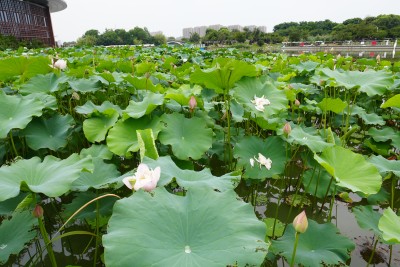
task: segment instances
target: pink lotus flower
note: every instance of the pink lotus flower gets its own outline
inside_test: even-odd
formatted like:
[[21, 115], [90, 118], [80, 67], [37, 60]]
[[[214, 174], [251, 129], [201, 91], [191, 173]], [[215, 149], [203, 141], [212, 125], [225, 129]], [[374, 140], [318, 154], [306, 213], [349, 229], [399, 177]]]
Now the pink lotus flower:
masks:
[[298, 215], [296, 216], [293, 222], [294, 229], [299, 233], [303, 233], [307, 230], [308, 226], [308, 222], [307, 217], [305, 211], [303, 211]]
[[149, 192], [153, 190], [157, 185], [158, 182], [160, 178], [160, 167], [156, 167], [154, 170], [150, 169], [149, 168], [146, 164], [141, 163], [138, 167], [136, 172], [134, 176], [125, 177], [123, 180], [124, 183], [128, 188], [133, 189], [136, 191], [142, 188], [144, 190]]

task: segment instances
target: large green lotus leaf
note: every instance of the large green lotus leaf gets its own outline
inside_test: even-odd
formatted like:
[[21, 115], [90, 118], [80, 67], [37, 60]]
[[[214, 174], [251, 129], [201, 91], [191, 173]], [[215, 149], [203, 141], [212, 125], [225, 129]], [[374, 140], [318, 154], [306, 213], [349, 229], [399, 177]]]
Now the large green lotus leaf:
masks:
[[107, 160], [111, 160], [113, 156], [113, 153], [109, 150], [107, 146], [102, 144], [103, 145], [93, 145], [90, 147], [86, 149], [82, 149], [80, 153], [81, 157], [85, 157], [90, 156], [93, 158], [99, 158]]
[[152, 129], [154, 136], [156, 139], [161, 128], [160, 119], [155, 116], [151, 119], [147, 117], [143, 117], [139, 119], [135, 119], [131, 118], [126, 120], [119, 120], [109, 132], [107, 136], [107, 145], [110, 150], [115, 154], [122, 156], [130, 157], [132, 152], [137, 152], [140, 148], [137, 137], [136, 130]]
[[82, 93], [95, 92], [101, 89], [102, 88], [102, 84], [101, 82], [98, 78], [92, 77], [88, 79], [82, 79], [72, 80], [68, 81], [69, 84], [74, 91], [80, 92]]
[[74, 191], [86, 191], [90, 188], [100, 189], [105, 188], [110, 184], [116, 182], [120, 181], [119, 176], [120, 178], [120, 173], [117, 168], [114, 164], [108, 164], [104, 162], [101, 158], [93, 158], [93, 164], [94, 168], [92, 173], [88, 172], [84, 172], [80, 173], [80, 177], [72, 183], [71, 189]]
[[198, 85], [194, 85], [192, 86], [188, 84], [184, 84], [177, 89], [168, 89], [165, 93], [165, 98], [168, 99], [172, 99], [174, 100], [182, 106], [187, 106], [189, 103], [190, 97], [193, 95], [200, 95], [202, 88], [202, 87]]
[[64, 83], [69, 79], [65, 76], [58, 76], [54, 73], [48, 73], [50, 74], [42, 75], [38, 75], [29, 80], [28, 82], [22, 85], [20, 90], [19, 90], [21, 94], [42, 93], [50, 93], [58, 91], [58, 87], [60, 83]]
[[398, 94], [394, 96], [389, 99], [384, 103], [381, 106], [381, 108], [395, 107], [400, 108], [400, 94]]
[[121, 116], [122, 112], [121, 108], [117, 105], [115, 105], [108, 101], [103, 102], [100, 106], [96, 105], [91, 101], [87, 101], [83, 106], [79, 106], [75, 108], [77, 113], [88, 115], [94, 113], [103, 113], [111, 109], [117, 111]]
[[99, 142], [103, 141], [106, 137], [106, 135], [110, 128], [114, 126], [118, 119], [119, 115], [117, 111], [113, 109], [109, 109], [98, 115], [92, 115], [92, 117], [86, 119], [83, 123], [83, 130], [86, 137], [88, 141], [93, 142]]
[[298, 72], [302, 74], [305, 73], [309, 73], [314, 71], [314, 70], [321, 64], [313, 61], [307, 61], [305, 62], [301, 62], [298, 64], [290, 66], [294, 68], [294, 69], [298, 70]]
[[26, 129], [24, 129], [23, 133], [25, 136], [28, 146], [34, 150], [38, 150], [42, 148], [47, 148], [51, 150], [55, 151], [67, 145], [67, 138], [71, 128], [74, 123], [74, 120], [72, 116], [68, 114], [64, 116], [57, 114], [52, 117], [48, 118], [39, 117], [41, 118], [34, 118], [28, 125]]
[[27, 99], [31, 98], [32, 99], [36, 99], [40, 100], [43, 104], [45, 109], [56, 110], [58, 109], [57, 99], [55, 96], [44, 93], [33, 93], [26, 96], [24, 97]]
[[0, 202], [16, 196], [20, 193], [20, 187], [29, 189], [31, 192], [42, 193], [50, 197], [55, 197], [60, 196], [70, 190], [72, 182], [79, 178], [79, 176], [82, 170], [92, 170], [92, 162], [91, 158], [87, 158], [81, 159], [78, 154], [73, 154], [66, 159], [61, 160], [52, 156], [46, 156], [42, 163], [40, 158], [36, 157], [26, 160], [20, 160], [10, 166], [2, 166], [0, 169]]
[[[148, 90], [155, 93], [161, 93], [165, 90], [164, 89], [161, 84], [154, 85], [154, 84], [151, 79], [147, 79], [146, 77], [133, 77], [130, 75], [127, 76], [123, 78], [132, 85], [133, 85], [134, 89], [139, 90]], [[129, 87], [128, 89], [131, 93], [135, 93], [134, 90], [129, 90]]]
[[375, 113], [368, 113], [362, 108], [358, 106], [354, 105], [353, 105], [351, 109], [351, 114], [359, 117], [363, 120], [365, 124], [370, 125], [380, 125], [382, 126], [386, 124], [386, 123], [381, 116], [380, 116]]
[[373, 211], [373, 206], [367, 205], [369, 206], [358, 206], [353, 208], [352, 210], [354, 214], [358, 224], [362, 229], [371, 230], [378, 236], [379, 236], [383, 233], [379, 230], [378, 225], [379, 221], [382, 215], [378, 212], [374, 210]]
[[359, 91], [364, 92], [369, 96], [380, 95], [384, 94], [387, 89], [392, 86], [393, 82], [393, 75], [389, 72], [383, 70], [381, 71], [374, 71], [372, 70], [364, 72], [356, 71], [348, 71], [344, 72], [334, 71], [327, 68], [323, 68], [320, 73], [322, 78], [333, 79], [336, 81], [336, 86], [342, 86], [348, 89], [359, 88]]
[[375, 141], [380, 142], [385, 142], [389, 140], [391, 140], [391, 144], [398, 149], [400, 149], [400, 132], [399, 132], [392, 128], [388, 127], [383, 127], [382, 129], [372, 128], [369, 129], [367, 134], [371, 136]]
[[0, 81], [8, 80], [16, 76], [21, 76], [22, 79], [28, 79], [35, 76], [39, 74], [44, 74], [48, 73], [51, 69], [49, 65], [51, 60], [47, 57], [9, 57], [11, 58], [1, 59], [0, 62]]
[[[269, 137], [264, 140], [255, 136], [245, 137], [241, 138], [235, 146], [234, 151], [234, 157], [238, 159], [238, 166], [242, 167], [245, 169], [243, 177], [245, 178], [258, 179], [263, 180], [283, 173], [285, 168], [286, 161], [285, 142], [279, 137]], [[270, 158], [272, 162], [270, 170], [263, 166], [260, 167], [258, 163], [253, 159], [258, 158], [258, 153], [260, 153], [267, 158]], [[253, 168], [250, 164], [250, 158], [255, 161]]]
[[218, 58], [213, 61], [212, 67], [204, 70], [200, 69], [195, 70], [190, 77], [191, 83], [200, 84], [204, 84], [207, 88], [215, 90], [218, 93], [222, 93], [227, 90], [233, 88], [234, 84], [244, 77], [246, 76], [251, 77], [256, 76], [258, 72], [255, 66], [243, 61], [241, 61], [229, 58]]
[[[346, 261], [350, 258], [350, 252], [355, 249], [354, 243], [346, 237], [340, 235], [338, 229], [331, 223], [319, 224], [315, 221], [309, 219], [307, 232], [300, 234], [295, 259], [295, 263], [305, 267], [310, 267], [330, 265], [345, 265]], [[280, 238], [275, 241], [273, 239], [270, 250], [276, 254], [284, 256], [288, 262], [291, 262], [294, 243], [295, 241], [295, 232], [293, 224], [289, 224], [286, 229], [285, 234]]]
[[25, 211], [20, 213], [14, 213], [10, 220], [4, 220], [0, 226], [0, 264], [5, 264], [11, 254], [18, 254], [21, 250], [25, 248], [25, 243], [27, 243], [31, 240], [36, 236], [36, 232], [31, 229], [37, 225], [38, 221], [32, 214], [30, 211]]
[[43, 103], [39, 100], [34, 98], [24, 97], [15, 95], [9, 96], [1, 92], [0, 93], [0, 139], [5, 138], [10, 130], [16, 128], [23, 129], [31, 121], [33, 116], [38, 116], [38, 117], [42, 115], [42, 110], [44, 107]]
[[333, 146], [325, 149], [319, 157], [316, 153], [313, 158], [316, 159], [320, 165], [324, 167], [336, 180], [338, 186], [344, 187], [356, 192], [361, 192], [367, 195], [378, 193], [382, 184], [382, 178], [374, 165], [366, 161], [362, 155], [355, 153], [348, 149], [337, 146]]
[[347, 103], [342, 101], [340, 98], [334, 98], [336, 99], [330, 98], [324, 98], [317, 106], [323, 111], [331, 111], [337, 114], [342, 113], [345, 108], [347, 107]]
[[310, 170], [305, 171], [302, 178], [302, 182], [304, 187], [304, 190], [311, 195], [315, 196], [321, 199], [325, 197], [327, 191], [329, 188], [328, 196], [332, 195], [334, 192], [334, 186], [330, 186], [331, 176], [328, 172], [325, 171], [322, 167], [318, 166], [314, 172], [312, 169]]
[[140, 102], [130, 101], [128, 106], [125, 110], [123, 116], [125, 118], [139, 118], [143, 117], [143, 116], [151, 113], [154, 109], [163, 104], [164, 100], [164, 95], [162, 94], [158, 94], [150, 92], [145, 95], [144, 99]]
[[213, 134], [212, 129], [205, 127], [207, 122], [201, 118], [194, 117], [190, 119], [185, 118], [183, 114], [174, 113], [174, 114], [163, 115], [162, 121], [166, 123], [166, 128], [159, 134], [159, 139], [162, 144], [171, 145], [173, 153], [177, 158], [184, 160], [191, 158], [195, 160], [200, 159], [203, 155], [212, 145], [212, 136]]
[[219, 177], [212, 175], [210, 169], [206, 168], [200, 171], [187, 170], [183, 170], [178, 167], [171, 158], [170, 156], [164, 156], [166, 157], [161, 157], [156, 160], [145, 157], [143, 163], [147, 164], [150, 168], [155, 169], [156, 167], [160, 167], [161, 171], [160, 181], [158, 183], [159, 186], [163, 186], [169, 184], [174, 178], [181, 187], [186, 189], [191, 188], [207, 187], [221, 191], [224, 191], [235, 188], [240, 180], [240, 176], [236, 173], [229, 173]]
[[130, 197], [118, 201], [114, 206], [113, 214], [109, 222], [108, 233], [103, 238], [105, 264], [110, 267], [116, 266], [121, 267], [134, 266], [197, 266], [218, 267], [230, 265], [245, 266], [246, 264], [260, 266], [267, 252], [267, 245], [264, 241], [266, 231], [264, 223], [258, 220], [253, 211], [253, 207], [237, 199], [235, 192], [231, 190], [220, 193], [207, 188], [200, 188], [188, 191], [185, 197], [174, 195], [167, 192], [165, 188], [157, 188], [152, 195], [142, 190], [135, 193]]
[[386, 159], [379, 155], [380, 156], [372, 156], [369, 160], [369, 162], [373, 164], [377, 167], [379, 171], [382, 175], [386, 175], [387, 173], [391, 172], [397, 176], [398, 177], [400, 177], [400, 164], [399, 160], [390, 160]]
[[311, 149], [311, 151], [316, 152], [320, 152], [329, 147], [333, 146], [333, 144], [332, 143], [328, 143], [323, 140], [322, 137], [320, 137], [315, 128], [303, 128], [299, 126], [295, 126], [292, 130], [289, 136], [288, 141], [290, 143], [296, 143], [302, 145], [304, 145]]
[[400, 243], [400, 217], [396, 215], [393, 210], [389, 207], [388, 208], [384, 210], [383, 214], [379, 221], [378, 227], [383, 233], [382, 235], [384, 240], [388, 242]]
[[[265, 118], [267, 120], [271, 118], [271, 116], [280, 112], [287, 109], [288, 101], [285, 92], [282, 90], [277, 89], [275, 85], [270, 81], [266, 79], [266, 76], [261, 78], [244, 78], [236, 84], [233, 95], [237, 102], [243, 106], [245, 110], [252, 113], [256, 116], [260, 116]], [[264, 111], [260, 111], [256, 109], [254, 104], [251, 101], [255, 99], [255, 97], [261, 97], [263, 96], [270, 101], [270, 105], [264, 106]]]

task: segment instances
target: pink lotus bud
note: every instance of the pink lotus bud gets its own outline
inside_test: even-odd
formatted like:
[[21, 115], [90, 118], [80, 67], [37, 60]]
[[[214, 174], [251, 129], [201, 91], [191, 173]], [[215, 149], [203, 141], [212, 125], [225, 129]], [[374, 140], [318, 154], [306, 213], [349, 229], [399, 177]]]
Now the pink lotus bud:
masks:
[[291, 125], [287, 122], [286, 122], [283, 128], [283, 131], [286, 136], [288, 136], [291, 132], [292, 128], [291, 130]]
[[295, 230], [299, 233], [303, 233], [307, 230], [308, 226], [308, 222], [307, 217], [305, 211], [302, 211], [301, 213], [294, 218], [293, 225]]
[[189, 101], [189, 107], [191, 112], [193, 112], [197, 105], [197, 102], [195, 97], [193, 96], [192, 95]]
[[300, 102], [297, 98], [294, 102], [295, 106], [300, 106]]
[[43, 208], [39, 205], [37, 204], [34, 209], [33, 212], [33, 216], [37, 218], [42, 218], [44, 213], [44, 212]]

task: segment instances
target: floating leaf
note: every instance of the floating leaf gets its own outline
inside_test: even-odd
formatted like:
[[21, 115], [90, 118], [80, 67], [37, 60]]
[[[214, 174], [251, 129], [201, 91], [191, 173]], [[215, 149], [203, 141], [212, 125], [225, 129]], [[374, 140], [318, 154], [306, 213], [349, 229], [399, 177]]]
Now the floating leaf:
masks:
[[35, 231], [32, 231], [32, 228], [37, 225], [37, 220], [30, 211], [25, 211], [20, 213], [14, 213], [10, 220], [4, 220], [0, 226], [0, 264], [5, 264], [11, 254], [18, 254], [21, 250], [25, 248], [25, 243], [27, 243], [35, 237], [36, 235]]
[[[285, 146], [284, 142], [281, 138], [277, 137], [269, 137], [264, 140], [260, 138], [255, 136], [245, 137], [241, 138], [239, 142], [235, 145], [234, 152], [234, 157], [238, 159], [238, 166], [245, 168], [244, 178], [258, 179], [263, 180], [283, 173], [285, 168], [286, 158]], [[260, 152], [264, 157], [272, 159], [271, 169], [269, 171], [265, 166], [261, 166], [255, 161], [255, 157], [257, 160]], [[250, 159], [254, 159], [254, 167], [252, 167], [250, 163]]]
[[178, 185], [186, 189], [191, 188], [207, 187], [221, 191], [224, 191], [235, 188], [240, 180], [240, 175], [237, 173], [229, 173], [219, 177], [212, 175], [210, 169], [206, 168], [200, 171], [187, 170], [183, 170], [178, 167], [172, 160], [170, 156], [164, 156], [166, 157], [161, 157], [156, 160], [144, 157], [143, 163], [147, 164], [150, 168], [154, 169], [157, 167], [161, 167], [161, 172], [160, 181], [158, 182], [158, 186], [164, 186], [170, 183], [174, 178], [178, 184]]
[[212, 129], [205, 127], [206, 123], [205, 119], [194, 117], [190, 119], [185, 118], [183, 114], [174, 113], [162, 116], [162, 121], [166, 123], [166, 128], [159, 134], [159, 139], [162, 144], [171, 145], [173, 153], [177, 158], [185, 160], [191, 158], [195, 160], [200, 159], [203, 155], [212, 145]]
[[[288, 103], [285, 92], [282, 90], [277, 89], [275, 85], [265, 77], [260, 78], [245, 78], [238, 82], [234, 88], [234, 97], [238, 103], [242, 105], [246, 111], [250, 112], [256, 116], [262, 117], [268, 120], [274, 115], [282, 111], [286, 111]], [[250, 101], [254, 101], [255, 97], [261, 98], [263, 95], [271, 103], [264, 106], [264, 111], [260, 111], [256, 109], [255, 104]]]
[[26, 138], [28, 146], [34, 150], [38, 150], [42, 148], [47, 148], [51, 150], [56, 151], [61, 148], [67, 146], [67, 138], [71, 128], [75, 120], [69, 115], [62, 116], [62, 115], [57, 114], [52, 117], [48, 118], [39, 117], [41, 118], [35, 118], [29, 123], [27, 127], [23, 132]]
[[382, 235], [384, 240], [388, 242], [400, 243], [400, 227], [399, 229], [400, 221], [400, 217], [395, 214], [393, 210], [389, 207], [388, 208], [384, 210], [383, 215], [379, 221], [378, 227], [383, 233]]
[[66, 159], [61, 160], [52, 156], [46, 156], [42, 163], [40, 157], [34, 157], [28, 160], [20, 160], [10, 166], [2, 166], [0, 169], [0, 202], [18, 195], [21, 187], [37, 193], [42, 193], [50, 197], [58, 197], [70, 190], [72, 182], [79, 178], [81, 171], [85, 169], [89, 170], [92, 169], [91, 159], [87, 158], [81, 159], [77, 154], [73, 154]]
[[[319, 224], [315, 221], [308, 219], [308, 230], [304, 233], [300, 234], [297, 249], [295, 260], [295, 263], [300, 264], [305, 267], [312, 267], [316, 266], [345, 264], [350, 257], [350, 253], [355, 247], [354, 243], [346, 237], [340, 235], [337, 228], [331, 223]], [[273, 239], [270, 250], [277, 254], [284, 256], [290, 263], [292, 259], [292, 253], [295, 240], [295, 231], [291, 223], [286, 229], [285, 234], [280, 238], [275, 241]]]
[[362, 155], [355, 153], [350, 150], [337, 146], [332, 147], [327, 147], [319, 157], [316, 153], [313, 158], [316, 159], [320, 165], [324, 167], [336, 180], [338, 186], [344, 187], [356, 192], [361, 192], [367, 195], [377, 193], [382, 185], [382, 179], [376, 167], [372, 164], [366, 161]]
[[267, 252], [267, 245], [264, 241], [266, 229], [264, 224], [257, 219], [251, 206], [237, 199], [235, 192], [229, 191], [221, 193], [208, 189], [189, 190], [184, 198], [169, 193], [163, 188], [157, 188], [152, 196], [142, 190], [137, 192], [128, 198], [120, 200], [115, 204], [113, 214], [109, 222], [108, 233], [102, 237], [105, 250], [105, 265], [110, 266], [131, 266], [133, 261], [137, 266], [197, 266], [218, 267], [236, 264], [243, 267], [247, 264], [260, 266]]
[[0, 108], [1, 106], [0, 115], [0, 139], [5, 138], [10, 130], [16, 128], [20, 129], [24, 129], [29, 122], [31, 121], [33, 116], [37, 116], [38, 117], [42, 115], [42, 110], [44, 107], [43, 103], [39, 100], [33, 98], [17, 96], [9, 96], [0, 91]]

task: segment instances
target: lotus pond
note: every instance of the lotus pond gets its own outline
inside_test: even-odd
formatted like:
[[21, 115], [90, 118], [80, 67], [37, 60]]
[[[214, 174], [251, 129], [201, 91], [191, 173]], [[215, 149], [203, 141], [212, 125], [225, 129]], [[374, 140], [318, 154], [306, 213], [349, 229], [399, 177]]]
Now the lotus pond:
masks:
[[289, 56], [281, 54], [257, 54], [228, 49], [209, 52], [186, 48], [96, 47], [35, 50], [0, 51], [0, 265], [15, 266], [308, 266], [399, 266], [400, 214], [400, 62], [335, 56], [328, 54]]

